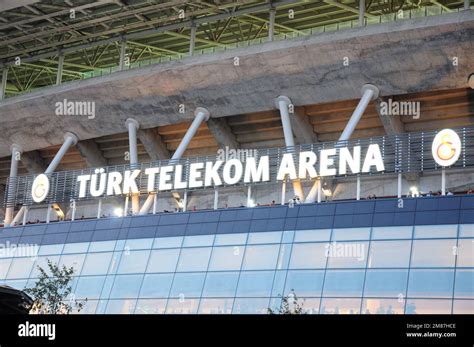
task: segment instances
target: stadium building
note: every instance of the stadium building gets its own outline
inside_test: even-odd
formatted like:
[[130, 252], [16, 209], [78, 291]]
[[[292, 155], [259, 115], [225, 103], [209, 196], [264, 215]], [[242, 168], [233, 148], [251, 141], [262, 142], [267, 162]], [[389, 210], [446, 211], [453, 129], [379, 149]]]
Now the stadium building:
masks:
[[47, 261], [74, 267], [73, 299], [87, 299], [84, 313], [267, 313], [280, 307], [283, 298], [298, 301], [309, 314], [357, 314], [474, 313], [474, 40], [474, 15], [470, 0], [251, 1], [37, 0], [6, 1], [0, 3], [0, 128], [0, 284], [21, 290], [34, 285]]

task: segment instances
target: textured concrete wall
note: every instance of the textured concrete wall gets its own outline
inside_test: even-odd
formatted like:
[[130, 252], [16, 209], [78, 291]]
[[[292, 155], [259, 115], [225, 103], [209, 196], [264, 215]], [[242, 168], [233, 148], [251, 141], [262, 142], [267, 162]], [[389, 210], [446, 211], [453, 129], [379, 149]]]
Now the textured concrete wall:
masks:
[[[5, 100], [0, 103], [0, 157], [8, 156], [11, 143], [19, 143], [28, 151], [61, 143], [65, 130], [74, 131], [81, 140], [125, 131], [124, 121], [129, 117], [135, 117], [144, 128], [176, 123], [192, 119], [195, 106], [206, 106], [214, 117], [219, 117], [274, 109], [273, 99], [280, 94], [289, 96], [295, 105], [303, 105], [359, 98], [361, 85], [370, 82], [380, 86], [381, 95], [390, 95], [466, 87], [468, 75], [474, 71], [473, 51], [474, 23], [474, 11], [463, 12], [396, 22], [316, 35], [299, 39], [276, 42], [210, 55], [197, 56], [182, 60], [116, 73], [109, 76], [74, 82]], [[55, 116], [55, 103], [64, 99], [71, 101], [96, 101], [96, 118], [90, 119], [85, 116]], [[455, 56], [459, 58], [459, 64], [456, 68], [450, 61]], [[187, 106], [184, 114], [179, 114], [179, 103]], [[349, 67], [343, 67], [344, 56], [349, 58]], [[235, 56], [239, 57], [239, 66], [234, 65]]]

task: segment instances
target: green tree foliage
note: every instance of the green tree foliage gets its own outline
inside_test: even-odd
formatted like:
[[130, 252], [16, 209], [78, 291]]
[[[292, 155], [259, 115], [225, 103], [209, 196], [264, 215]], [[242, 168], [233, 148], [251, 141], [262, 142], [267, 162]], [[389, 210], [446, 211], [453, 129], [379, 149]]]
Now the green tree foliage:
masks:
[[304, 306], [303, 303], [299, 303], [298, 300], [299, 300], [297, 296], [293, 290], [286, 296], [282, 297], [282, 300], [280, 306], [277, 311], [272, 309], [273, 308], [268, 308], [267, 310], [268, 314], [305, 314], [303, 306]]
[[37, 265], [40, 275], [34, 287], [23, 290], [32, 297], [34, 301], [30, 313], [45, 314], [70, 314], [75, 308], [78, 312], [83, 309], [87, 299], [77, 301], [72, 293], [72, 283], [74, 271], [73, 267], [69, 268], [63, 265], [62, 268], [48, 260], [47, 265], [49, 270], [49, 274], [41, 267]]

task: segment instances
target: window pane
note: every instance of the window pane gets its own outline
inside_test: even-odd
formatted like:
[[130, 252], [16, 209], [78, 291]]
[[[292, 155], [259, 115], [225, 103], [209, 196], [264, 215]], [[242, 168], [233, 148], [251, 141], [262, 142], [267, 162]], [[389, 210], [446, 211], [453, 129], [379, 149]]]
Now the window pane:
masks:
[[203, 248], [196, 248], [182, 249], [178, 264], [177, 270], [175, 270], [179, 272], [192, 271], [206, 271], [208, 266], [211, 251], [212, 247], [207, 247]]
[[451, 312], [452, 300], [443, 300], [421, 299], [413, 299], [407, 301], [406, 306], [406, 314], [450, 314]]
[[6, 278], [11, 279], [24, 278], [28, 278], [33, 267], [34, 262], [35, 263], [33, 258], [29, 257], [26, 257], [22, 258], [13, 258], [8, 275]]
[[112, 256], [113, 252], [107, 252], [103, 253], [98, 253], [88, 254], [84, 263], [81, 275], [93, 275], [106, 274], [111, 261]]
[[241, 272], [241, 274], [238, 285], [237, 294], [236, 296], [241, 297], [269, 297], [271, 292], [274, 275], [274, 271], [252, 271], [250, 272]]
[[168, 298], [173, 279], [173, 274], [145, 274], [140, 294], [140, 298]]
[[143, 276], [144, 275], [116, 275], [115, 279], [111, 293], [109, 298], [136, 298], [138, 295]]
[[415, 226], [414, 234], [414, 238], [450, 238], [457, 237], [457, 232], [458, 224], [454, 225], [433, 225]]
[[74, 268], [74, 275], [77, 275], [81, 273], [82, 267], [85, 260], [86, 254], [70, 254], [68, 255], [62, 255], [60, 259], [59, 266], [62, 267], [63, 265], [69, 268], [72, 267]]
[[166, 249], [164, 250], [155, 250], [151, 251], [151, 253], [148, 265], [146, 272], [175, 272], [180, 250], [178, 249]]
[[117, 272], [121, 274], [128, 273], [143, 273], [147, 265], [148, 259], [150, 253], [149, 249], [144, 251], [136, 251], [122, 252], [122, 254], [119, 266]]
[[408, 270], [367, 270], [365, 285], [364, 296], [372, 297], [398, 297], [400, 294], [405, 296], [408, 274]]
[[205, 273], [177, 273], [175, 275], [170, 296], [173, 297], [185, 298], [186, 299], [190, 297], [200, 297], [202, 290], [205, 277]]
[[154, 240], [151, 238], [145, 238], [147, 239], [134, 239], [126, 240], [126, 241], [123, 248], [125, 250], [131, 250], [146, 249], [150, 249]]
[[81, 311], [77, 313], [77, 309], [75, 309], [74, 308], [73, 313], [86, 314], [94, 314], [96, 311], [98, 304], [99, 301], [97, 300], [87, 300], [89, 301], [85, 302], [83, 307]]
[[61, 254], [64, 246], [63, 244], [54, 244], [52, 245], [44, 245], [40, 246], [39, 250], [38, 255], [46, 255]]
[[316, 229], [312, 230], [297, 230], [295, 233], [294, 242], [298, 242], [325, 241], [329, 241], [330, 239], [331, 233], [331, 229]]
[[114, 250], [116, 243], [116, 241], [100, 241], [98, 242], [92, 242], [90, 243], [89, 252], [97, 252], [110, 251]]
[[6, 278], [6, 275], [9, 269], [12, 259], [0, 259], [0, 280], [2, 280]]
[[63, 249], [62, 254], [75, 253], [83, 253], [87, 252], [90, 243], [88, 242], [83, 242], [79, 243], [71, 243], [65, 244]]
[[203, 292], [202, 297], [234, 297], [237, 285], [239, 274], [238, 272], [219, 272], [215, 273], [208, 273], [205, 283]]
[[306, 244], [294, 244], [293, 247], [290, 263], [290, 268], [293, 269], [324, 268], [325, 268], [327, 259], [326, 255], [327, 243], [308, 243]]
[[242, 245], [246, 243], [247, 238], [248, 234], [246, 233], [240, 233], [236, 234], [219, 234], [215, 236], [214, 246], [223, 245]]
[[459, 237], [474, 237], [474, 224], [462, 224], [460, 225], [459, 226]]
[[398, 267], [407, 268], [409, 264], [411, 248], [411, 241], [372, 241], [370, 245], [370, 252], [368, 266], [370, 268], [379, 268], [392, 267], [396, 268]]
[[320, 314], [358, 314], [360, 309], [361, 299], [335, 299], [323, 298], [322, 300]]
[[409, 276], [408, 297], [452, 297], [453, 291], [454, 270], [411, 270]]
[[282, 232], [260, 232], [258, 233], [249, 233], [247, 244], [262, 244], [279, 243], [281, 242]]
[[326, 274], [325, 282], [324, 287], [324, 296], [352, 296], [356, 297], [361, 296], [362, 292], [363, 283], [364, 277], [364, 271], [360, 270], [328, 270]]
[[361, 313], [364, 314], [403, 314], [404, 312], [405, 301], [396, 299], [364, 299], [362, 303], [362, 309]]
[[282, 239], [282, 243], [292, 243], [294, 238], [295, 232], [291, 230], [286, 230], [288, 231], [283, 231]]
[[268, 311], [269, 299], [265, 298], [266, 299], [248, 299], [236, 298], [234, 302], [232, 314], [267, 314]]
[[412, 235], [413, 227], [411, 226], [397, 226], [393, 227], [376, 227], [372, 228], [372, 239], [411, 239]]
[[201, 235], [197, 236], [187, 236], [184, 238], [183, 247], [187, 247], [206, 246], [212, 246], [212, 245], [214, 241], [214, 235]]
[[162, 314], [165, 312], [167, 301], [167, 299], [142, 299], [138, 300], [136, 305], [135, 314]]
[[232, 308], [234, 299], [232, 298], [227, 298], [223, 299], [202, 299], [200, 304], [199, 311], [200, 314], [229, 314], [232, 312]]
[[474, 267], [474, 240], [466, 239], [460, 239], [458, 242], [458, 249], [457, 266], [460, 267]]
[[213, 249], [211, 258], [209, 266], [209, 271], [240, 270], [243, 256], [244, 252], [244, 246], [232, 246], [228, 247], [214, 247]]
[[103, 286], [105, 280], [105, 276], [86, 276], [84, 277], [79, 277], [77, 286], [75, 291], [75, 295], [79, 300], [84, 298], [91, 299], [99, 299]]
[[320, 270], [289, 270], [287, 276], [285, 290], [285, 295], [289, 295], [293, 291], [297, 297], [314, 297], [321, 296], [322, 287], [324, 275], [324, 271]]
[[474, 314], [474, 300], [454, 300], [453, 307], [453, 313], [456, 314]]
[[292, 245], [290, 244], [281, 244], [280, 249], [277, 266], [276, 268], [279, 269], [287, 269], [289, 264], [291, 253]]
[[[48, 260], [52, 262], [52, 264], [57, 265], [59, 261], [60, 257], [59, 255], [49, 255], [47, 256], [42, 256], [37, 258], [30, 275], [31, 278], [36, 278], [40, 275], [39, 274], [38, 266], [42, 268], [48, 275], [52, 275], [50, 269], [49, 271]], [[13, 267], [13, 261], [12, 263], [11, 267], [12, 265]], [[11, 273], [11, 269], [10, 267], [10, 271]]]
[[333, 241], [346, 240], [368, 240], [370, 237], [370, 228], [344, 228], [340, 229], [333, 229], [332, 238]]
[[246, 248], [244, 260], [243, 265], [243, 270], [256, 270], [271, 269], [275, 269], [279, 251], [279, 245], [261, 245], [259, 246], [247, 246]]
[[169, 299], [168, 302], [166, 310], [167, 315], [168, 314], [193, 314], [197, 313], [197, 311], [199, 303], [199, 299]]
[[366, 266], [368, 247], [369, 242], [333, 242], [328, 245], [327, 249], [328, 263], [328, 268], [365, 268]]
[[455, 251], [456, 241], [452, 239], [446, 240], [413, 240], [412, 260], [411, 267], [453, 267], [455, 259]]
[[454, 296], [457, 298], [474, 298], [474, 270], [463, 270], [457, 269], [456, 271], [455, 288], [455, 292]]
[[135, 308], [136, 300], [109, 300], [107, 304], [106, 314], [131, 314], [133, 313]]
[[156, 249], [161, 248], [176, 248], [181, 247], [182, 241], [183, 241], [183, 237], [164, 237], [162, 238], [155, 238], [154, 241], [152, 248]]

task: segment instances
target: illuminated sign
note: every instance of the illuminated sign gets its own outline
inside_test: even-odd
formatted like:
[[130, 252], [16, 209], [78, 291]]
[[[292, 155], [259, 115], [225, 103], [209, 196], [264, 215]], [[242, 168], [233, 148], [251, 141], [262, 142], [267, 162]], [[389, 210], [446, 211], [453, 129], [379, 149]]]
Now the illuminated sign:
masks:
[[[267, 154], [258, 158], [250, 157], [246, 158], [244, 163], [238, 159], [223, 160], [190, 163], [187, 167], [180, 164], [146, 168], [143, 173], [140, 169], [126, 170], [123, 174], [117, 171], [105, 173], [104, 169], [96, 169], [94, 174], [80, 175], [76, 178], [79, 185], [79, 198], [84, 198], [89, 195], [93, 197], [109, 196], [141, 192], [135, 179], [144, 174], [146, 178], [147, 193], [163, 191], [209, 187], [216, 187], [224, 185], [231, 186], [242, 182], [246, 184], [270, 181], [270, 158]], [[354, 146], [351, 151], [348, 147], [325, 149], [320, 150], [319, 155], [311, 151], [303, 151], [298, 154], [288, 153], [283, 154], [276, 176], [276, 181], [283, 181], [287, 176], [291, 179], [301, 179], [349, 174], [368, 173], [373, 167], [378, 172], [385, 170], [380, 148], [378, 144], [371, 144], [367, 148], [363, 162], [361, 162], [361, 146]]]
[[461, 141], [457, 133], [450, 129], [444, 129], [439, 132], [435, 137], [432, 144], [432, 154], [434, 159], [437, 164], [444, 167], [453, 165], [459, 158], [461, 151]]
[[35, 178], [33, 182], [31, 191], [32, 195], [32, 198], [34, 202], [39, 203], [45, 200], [49, 192], [50, 187], [49, 178], [44, 174], [40, 174]]

